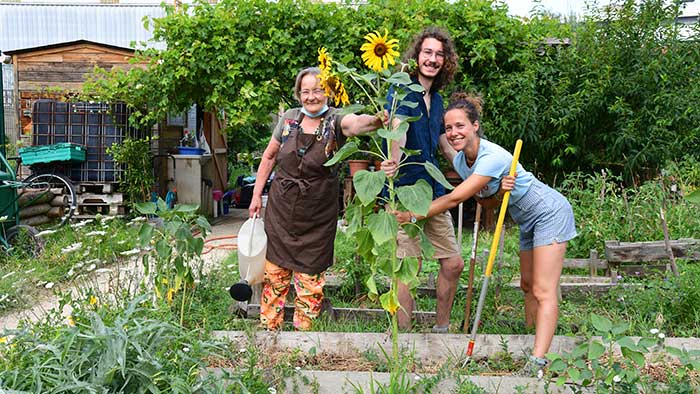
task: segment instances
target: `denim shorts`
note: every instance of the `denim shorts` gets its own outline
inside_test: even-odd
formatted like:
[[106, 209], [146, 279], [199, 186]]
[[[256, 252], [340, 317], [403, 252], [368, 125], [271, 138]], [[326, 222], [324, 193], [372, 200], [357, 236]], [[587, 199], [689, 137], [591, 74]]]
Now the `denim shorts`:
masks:
[[577, 235], [572, 207], [565, 197], [558, 192], [538, 180], [534, 180], [527, 192], [518, 200], [509, 204], [509, 212], [514, 221], [520, 226], [520, 250], [531, 250], [537, 247], [566, 242], [572, 239]]

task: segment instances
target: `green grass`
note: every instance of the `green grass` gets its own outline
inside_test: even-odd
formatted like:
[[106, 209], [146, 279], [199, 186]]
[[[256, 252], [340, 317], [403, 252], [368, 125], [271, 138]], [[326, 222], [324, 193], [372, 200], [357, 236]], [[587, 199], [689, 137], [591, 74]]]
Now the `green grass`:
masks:
[[45, 248], [37, 258], [24, 258], [3, 255], [0, 267], [0, 311], [7, 311], [22, 308], [32, 304], [39, 291], [61, 283], [67, 283], [124, 258], [120, 253], [132, 249], [135, 244], [136, 232], [121, 219], [97, 219], [84, 226], [65, 226], [53, 233], [44, 236]]

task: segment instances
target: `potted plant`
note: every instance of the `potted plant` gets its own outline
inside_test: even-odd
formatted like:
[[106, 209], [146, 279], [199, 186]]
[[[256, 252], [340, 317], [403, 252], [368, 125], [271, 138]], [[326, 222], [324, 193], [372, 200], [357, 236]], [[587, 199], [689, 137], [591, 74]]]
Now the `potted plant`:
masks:
[[351, 138], [347, 141], [351, 143], [357, 144], [358, 148], [358, 152], [351, 156], [353, 158], [347, 160], [349, 172], [352, 178], [358, 171], [363, 170], [368, 170], [371, 162], [368, 158], [367, 152], [369, 148], [369, 144], [367, 140], [356, 137]]

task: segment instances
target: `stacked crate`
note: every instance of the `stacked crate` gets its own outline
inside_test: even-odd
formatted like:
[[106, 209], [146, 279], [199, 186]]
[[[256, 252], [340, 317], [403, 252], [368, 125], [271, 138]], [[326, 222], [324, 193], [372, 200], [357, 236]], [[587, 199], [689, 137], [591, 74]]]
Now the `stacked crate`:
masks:
[[[103, 213], [116, 214], [123, 202], [123, 197], [116, 189], [122, 170], [106, 151], [113, 143], [120, 143], [126, 138], [145, 138], [145, 133], [129, 126], [128, 121], [130, 111], [125, 103], [112, 104], [85, 102], [66, 102], [46, 99], [33, 102], [32, 115], [33, 145], [37, 146], [61, 143], [74, 143], [86, 147], [86, 162], [63, 169], [63, 173], [72, 180], [78, 193], [78, 214]], [[38, 169], [44, 173], [50, 169]]]

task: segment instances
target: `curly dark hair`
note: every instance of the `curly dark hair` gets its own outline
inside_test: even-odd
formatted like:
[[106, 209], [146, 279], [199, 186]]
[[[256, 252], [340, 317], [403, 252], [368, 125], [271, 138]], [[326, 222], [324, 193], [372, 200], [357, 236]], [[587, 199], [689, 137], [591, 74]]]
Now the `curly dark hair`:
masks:
[[[418, 57], [421, 51], [423, 42], [426, 38], [433, 38], [443, 43], [443, 51], [445, 55], [443, 66], [431, 85], [431, 91], [437, 91], [444, 87], [451, 82], [458, 67], [457, 57], [453, 41], [447, 32], [440, 28], [433, 26], [424, 29], [421, 33], [414, 37], [413, 41], [405, 53], [403, 60], [407, 62], [411, 59], [418, 61]], [[418, 72], [417, 69], [412, 72], [412, 76], [416, 76]]]

